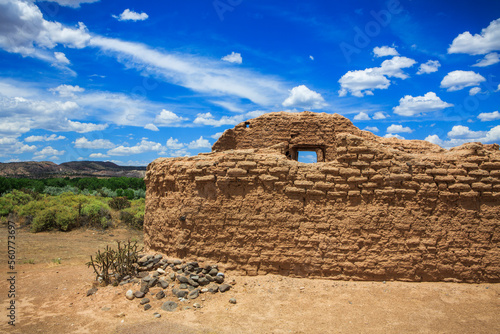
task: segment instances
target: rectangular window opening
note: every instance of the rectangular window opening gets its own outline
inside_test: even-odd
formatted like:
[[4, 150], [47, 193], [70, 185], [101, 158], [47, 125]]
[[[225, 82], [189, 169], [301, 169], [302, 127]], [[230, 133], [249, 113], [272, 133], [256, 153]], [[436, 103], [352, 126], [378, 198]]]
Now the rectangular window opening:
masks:
[[318, 161], [317, 152], [315, 151], [298, 151], [298, 157], [297, 161], [304, 163], [317, 163]]

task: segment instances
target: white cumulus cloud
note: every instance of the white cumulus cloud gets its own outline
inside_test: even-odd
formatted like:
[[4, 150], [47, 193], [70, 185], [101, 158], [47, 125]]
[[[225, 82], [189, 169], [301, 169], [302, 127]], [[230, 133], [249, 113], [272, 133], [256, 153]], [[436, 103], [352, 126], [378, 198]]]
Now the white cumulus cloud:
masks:
[[59, 131], [74, 131], [80, 133], [84, 133], [96, 131], [101, 131], [107, 128], [109, 126], [106, 124], [84, 123], [76, 121], [66, 120], [67, 122], [65, 125], [61, 126], [61, 127]]
[[66, 139], [66, 137], [61, 135], [59, 136], [53, 134], [49, 136], [46, 135], [42, 136], [30, 136], [25, 138], [24, 141], [27, 142], [32, 142], [51, 141], [55, 141], [62, 140]]
[[85, 137], [81, 137], [77, 139], [73, 142], [73, 143], [76, 148], [97, 149], [108, 149], [113, 148], [117, 145], [114, 144], [110, 141], [106, 139], [98, 139], [90, 141], [86, 138]]
[[381, 47], [375, 47], [373, 50], [375, 57], [396, 56], [399, 56], [399, 54], [395, 48], [387, 46], [383, 46]]
[[139, 154], [147, 152], [156, 151], [162, 151], [163, 147], [161, 144], [143, 139], [142, 141], [134, 146], [125, 146], [121, 145], [112, 149], [107, 152], [108, 155], [117, 156], [125, 156], [133, 154]]
[[149, 123], [145, 125], [144, 128], [149, 130], [157, 132], [158, 131], [159, 131], [158, 127], [151, 123]]
[[184, 118], [177, 115], [173, 112], [165, 109], [163, 109], [156, 117], [154, 121], [155, 124], [159, 126], [173, 126], [178, 125], [183, 121], [188, 119]]
[[382, 112], [375, 112], [374, 116], [373, 114], [373, 119], [375, 120], [379, 120], [387, 118], [387, 116]]
[[62, 6], [70, 7], [75, 8], [79, 8], [81, 4], [92, 3], [94, 3], [99, 1], [101, 0], [43, 0], [46, 1], [51, 2], [55, 2]]
[[149, 15], [143, 12], [142, 13], [138, 13], [129, 9], [125, 9], [120, 15], [112, 15], [112, 17], [113, 17], [119, 21], [143, 21], [147, 19], [148, 19]]
[[222, 136], [223, 132], [218, 132], [211, 136], [211, 138], [212, 138], [216, 140], [217, 140]]
[[393, 124], [389, 126], [386, 131], [388, 133], [411, 133], [414, 131], [409, 127], [404, 127], [401, 125]]
[[478, 118], [479, 119], [484, 122], [485, 121], [489, 121], [500, 120], [500, 115], [499, 111], [493, 111], [495, 112], [487, 113], [481, 113], [477, 116]]
[[441, 82], [440, 88], [447, 88], [447, 91], [455, 91], [460, 90], [466, 87], [479, 85], [482, 81], [483, 82], [487, 80], [481, 75], [472, 71], [455, 70], [449, 73], [445, 76]]
[[75, 97], [75, 93], [80, 93], [85, 91], [85, 89], [78, 86], [79, 85], [75, 86], [63, 84], [55, 88], [52, 88], [48, 90], [54, 93], [58, 93], [61, 97]]
[[109, 157], [108, 155], [101, 153], [93, 153], [88, 156], [91, 158], [105, 158]]
[[13, 154], [21, 154], [27, 152], [33, 152], [38, 148], [34, 145], [27, 145], [21, 142], [17, 138], [11, 137], [0, 137], [0, 157], [9, 156]]
[[407, 80], [408, 76], [402, 69], [412, 67], [416, 62], [415, 60], [405, 57], [397, 56], [383, 61], [380, 67], [368, 68], [364, 70], [349, 71], [340, 78], [338, 82], [340, 83], [341, 87], [339, 91], [339, 96], [345, 96], [349, 93], [354, 96], [358, 97], [362, 97], [365, 95], [373, 95], [373, 90], [378, 89], [387, 89], [392, 82], [387, 78], [394, 77]]
[[209, 141], [201, 136], [200, 138], [196, 140], [189, 143], [188, 146], [189, 149], [196, 149], [207, 148], [211, 148], [212, 146]]
[[33, 159], [35, 160], [39, 160], [44, 159], [50, 156], [52, 156], [51, 159], [55, 161], [54, 156], [56, 157], [64, 154], [66, 152], [63, 150], [59, 150], [55, 149], [50, 146], [48, 146], [39, 151], [34, 153]]
[[486, 133], [482, 131], [473, 131], [469, 129], [470, 128], [465, 126], [459, 125], [455, 125], [457, 126], [453, 126], [452, 130], [447, 133], [448, 137], [451, 138], [456, 139], [454, 138], [461, 139], [472, 139], [479, 138], [485, 135]]
[[402, 136], [397, 134], [389, 133], [385, 135], [384, 134], [384, 138], [395, 138], [403, 140], [406, 139]]
[[257, 117], [265, 113], [265, 112], [260, 110], [256, 110], [246, 113], [233, 116], [223, 116], [219, 119], [215, 119], [215, 118], [210, 112], [204, 113], [199, 113], [193, 122], [194, 124], [201, 125], [210, 125], [216, 127], [227, 125], [235, 125], [249, 119]]
[[185, 145], [177, 140], [179, 139], [175, 139], [171, 137], [167, 140], [166, 145], [166, 147], [169, 149], [178, 150], [182, 148], [184, 148]]
[[300, 85], [293, 88], [290, 92], [289, 97], [284, 100], [282, 104], [285, 107], [292, 107], [308, 109], [322, 109], [328, 105], [324, 100], [324, 98], [318, 93], [309, 89], [309, 88], [304, 85]]
[[486, 54], [484, 58], [478, 61], [476, 64], [475, 64], [471, 66], [478, 67], [484, 67], [492, 65], [497, 63], [500, 62], [500, 56], [498, 53], [494, 52], [491, 53], [487, 54]]
[[418, 96], [414, 97], [410, 95], [407, 95], [399, 100], [399, 105], [393, 108], [394, 113], [403, 116], [414, 116], [444, 109], [454, 105], [443, 101], [433, 92], [429, 92], [422, 96]]
[[418, 75], [422, 74], [426, 74], [436, 72], [441, 65], [439, 61], [435, 60], [430, 60], [425, 63], [421, 64], [419, 68], [417, 73]]
[[232, 63], [241, 64], [242, 64], [242, 57], [240, 53], [238, 53], [232, 52], [232, 53], [225, 56], [221, 58], [224, 61]]
[[45, 60], [51, 63], [66, 62], [61, 54], [55, 54], [46, 50], [61, 45], [72, 48], [82, 48], [87, 45], [91, 37], [87, 30], [86, 26], [80, 22], [77, 27], [67, 27], [58, 22], [54, 22], [45, 20], [41, 11], [32, 1], [20, 1], [4, 0], [0, 2], [0, 47], [6, 51]]
[[362, 112], [358, 113], [355, 117], [354, 115], [354, 120], [369, 120], [371, 119], [368, 114], [364, 112]]
[[68, 59], [64, 53], [60, 52], [54, 52], [54, 56], [56, 60], [57, 63], [65, 65], [69, 65], [70, 63], [69, 59]]
[[469, 90], [469, 95], [472, 96], [473, 96], [481, 92], [481, 88], [479, 87], [474, 87]]
[[472, 35], [468, 30], [455, 38], [448, 49], [448, 53], [463, 53], [473, 55], [477, 55], [490, 53], [492, 51], [500, 50], [500, 18], [491, 22], [487, 28], [482, 29], [480, 34], [476, 34]]
[[364, 130], [374, 132], [379, 132], [379, 129], [376, 127], [368, 126], [364, 128]]

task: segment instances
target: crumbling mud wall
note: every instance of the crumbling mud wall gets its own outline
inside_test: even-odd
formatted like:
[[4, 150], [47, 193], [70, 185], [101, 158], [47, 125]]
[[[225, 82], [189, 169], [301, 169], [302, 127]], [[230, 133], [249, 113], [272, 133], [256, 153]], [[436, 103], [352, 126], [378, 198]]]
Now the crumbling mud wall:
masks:
[[334, 129], [331, 140], [336, 156], [327, 162], [307, 164], [288, 159], [284, 153], [290, 146], [286, 140], [265, 149], [240, 149], [202, 154], [195, 157], [159, 159], [148, 165], [145, 227], [145, 243], [147, 248], [183, 258], [204, 259], [224, 263], [226, 268], [251, 275], [272, 273], [304, 277], [325, 277], [337, 279], [475, 282], [500, 282], [500, 153], [497, 145], [467, 144], [448, 151], [431, 144], [414, 141], [386, 140], [348, 126]]

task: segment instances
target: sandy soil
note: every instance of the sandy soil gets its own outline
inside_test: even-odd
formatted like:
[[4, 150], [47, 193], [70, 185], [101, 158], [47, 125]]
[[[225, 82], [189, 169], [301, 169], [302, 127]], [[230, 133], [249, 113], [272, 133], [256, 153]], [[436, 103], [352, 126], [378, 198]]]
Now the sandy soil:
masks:
[[[183, 306], [192, 306], [192, 302], [182, 303], [178, 311], [171, 313], [160, 310], [160, 305], [169, 298], [158, 301], [151, 298], [152, 310], [144, 311], [137, 300], [129, 301], [124, 297], [127, 286], [100, 288], [95, 295], [87, 297], [85, 292], [91, 288], [95, 275], [84, 265], [91, 255], [108, 244], [113, 245], [116, 240], [135, 238], [142, 242], [141, 232], [115, 229], [104, 232], [89, 230], [80, 230], [67, 233], [49, 232], [34, 234], [18, 228], [17, 235], [17, 316], [15, 328], [7, 325], [6, 308], [8, 302], [6, 284], [1, 284], [0, 299], [1, 313], [0, 332], [17, 333], [311, 333], [500, 333], [500, 284], [413, 283], [395, 282], [362, 282], [302, 279], [276, 276], [244, 277], [228, 274], [227, 280], [236, 280], [237, 284], [228, 293], [211, 295], [205, 294], [193, 302], [202, 304], [203, 308], [182, 310]], [[7, 265], [6, 260], [7, 229], [4, 224], [0, 229], [0, 238], [2, 282], [6, 280]], [[153, 318], [153, 312], [161, 312], [161, 318]], [[236, 298], [237, 304], [227, 302], [232, 297]], [[57, 258], [61, 258], [60, 265], [52, 262]]]

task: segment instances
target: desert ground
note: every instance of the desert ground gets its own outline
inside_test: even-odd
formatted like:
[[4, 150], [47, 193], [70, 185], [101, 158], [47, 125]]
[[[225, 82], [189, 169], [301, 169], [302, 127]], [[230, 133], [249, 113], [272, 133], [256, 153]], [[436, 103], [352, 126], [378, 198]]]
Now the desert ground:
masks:
[[[87, 292], [92, 286], [96, 275], [85, 264], [96, 251], [107, 245], [116, 245], [115, 241], [133, 238], [142, 243], [142, 232], [125, 229], [113, 229], [102, 231], [81, 229], [70, 232], [46, 232], [34, 234], [18, 226], [16, 240], [17, 263], [16, 300], [16, 327], [7, 325], [7, 257], [7, 226], [2, 224], [0, 236], [2, 279], [0, 302], [2, 311], [0, 332], [15, 333], [313, 333], [500, 333], [500, 284], [480, 284], [381, 282], [340, 281], [283, 277], [274, 275], [247, 277], [226, 273], [226, 280], [237, 282], [231, 290], [222, 294], [203, 294], [195, 301], [181, 302], [177, 312], [167, 312], [160, 309], [161, 304], [172, 297], [158, 301], [151, 298], [152, 309], [145, 311], [137, 300], [128, 301], [124, 296], [128, 286], [100, 287], [96, 294], [87, 297]], [[194, 302], [200, 303], [203, 308], [192, 308]], [[229, 298], [236, 298], [237, 304], [229, 304]], [[153, 312], [160, 312], [161, 318], [154, 318]]]

